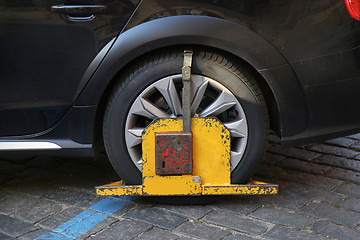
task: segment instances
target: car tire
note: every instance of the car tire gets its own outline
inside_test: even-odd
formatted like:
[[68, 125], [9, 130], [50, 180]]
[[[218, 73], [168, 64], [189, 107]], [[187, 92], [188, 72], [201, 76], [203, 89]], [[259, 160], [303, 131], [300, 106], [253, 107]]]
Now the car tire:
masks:
[[[103, 126], [103, 135], [106, 151], [114, 169], [127, 184], [141, 184], [142, 180], [141, 169], [141, 132], [155, 117], [177, 117], [182, 115], [177, 98], [181, 98], [181, 70], [183, 62], [183, 49], [174, 49], [146, 56], [136, 63], [129, 67], [127, 72], [118, 77], [105, 110]], [[231, 57], [208, 50], [200, 50], [194, 49], [192, 70], [193, 90], [193, 109], [193, 116], [202, 117], [217, 117], [231, 130], [232, 144], [232, 170], [231, 177], [232, 183], [246, 183], [261, 159], [267, 142], [268, 124], [267, 110], [263, 96], [253, 76], [244, 63], [240, 64]], [[217, 101], [219, 106], [213, 104]]]

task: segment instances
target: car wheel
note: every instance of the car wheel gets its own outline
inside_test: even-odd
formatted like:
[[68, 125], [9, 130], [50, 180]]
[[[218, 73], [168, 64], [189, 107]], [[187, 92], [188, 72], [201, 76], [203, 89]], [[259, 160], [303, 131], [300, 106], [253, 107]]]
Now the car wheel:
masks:
[[[127, 184], [141, 184], [142, 159], [141, 140], [141, 132], [156, 118], [170, 118], [182, 116], [181, 99], [182, 82], [181, 77], [181, 70], [183, 62], [183, 52], [179, 50], [172, 50], [147, 57], [132, 67], [120, 77], [114, 87], [107, 105], [104, 118], [103, 131], [105, 146], [108, 156], [114, 168]], [[208, 51], [194, 50], [192, 73], [192, 90], [191, 94], [192, 100], [191, 111], [193, 117], [216, 117], [231, 131], [231, 177], [233, 183], [243, 183], [247, 181], [260, 161], [265, 148], [268, 128], [268, 118], [265, 103], [260, 90], [247, 68], [224, 56]]]

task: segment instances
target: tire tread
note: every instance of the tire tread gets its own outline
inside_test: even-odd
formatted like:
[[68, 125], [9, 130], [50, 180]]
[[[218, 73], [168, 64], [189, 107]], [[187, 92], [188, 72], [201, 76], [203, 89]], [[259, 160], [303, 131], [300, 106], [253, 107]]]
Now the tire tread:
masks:
[[[108, 128], [109, 124], [107, 122], [111, 117], [113, 111], [117, 101], [121, 93], [130, 81], [141, 72], [147, 71], [156, 65], [158, 65], [171, 60], [181, 60], [183, 57], [183, 53], [182, 49], [174, 49], [161, 51], [154, 54], [149, 55], [136, 62], [129, 67], [120, 76], [114, 86], [109, 96], [108, 103], [105, 110], [104, 117], [103, 135], [104, 141], [108, 154], [114, 151], [113, 146], [110, 141], [112, 133]], [[240, 64], [234, 59], [218, 53], [207, 50], [199, 49], [194, 49], [194, 58], [205, 60], [217, 65], [225, 69], [238, 77], [248, 88], [259, 106], [261, 107], [264, 118], [265, 136], [264, 134], [265, 143], [266, 145], [269, 128], [269, 119], [266, 104], [262, 92], [258, 85], [255, 77], [241, 64]], [[265, 152], [265, 147], [261, 155], [263, 156]], [[119, 174], [119, 170], [113, 165]], [[124, 180], [127, 181], [126, 177]]]

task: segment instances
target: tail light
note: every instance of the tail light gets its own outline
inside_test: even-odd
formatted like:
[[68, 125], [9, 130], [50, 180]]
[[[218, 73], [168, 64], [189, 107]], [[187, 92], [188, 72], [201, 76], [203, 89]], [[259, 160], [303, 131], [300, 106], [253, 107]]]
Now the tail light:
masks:
[[357, 20], [360, 20], [360, 0], [344, 0], [346, 7], [351, 17]]

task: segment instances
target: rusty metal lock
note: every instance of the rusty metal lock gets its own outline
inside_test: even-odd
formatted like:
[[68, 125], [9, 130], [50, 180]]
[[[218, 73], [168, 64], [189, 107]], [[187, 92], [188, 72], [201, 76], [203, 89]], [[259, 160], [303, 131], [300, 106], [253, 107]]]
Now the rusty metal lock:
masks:
[[192, 174], [192, 133], [176, 132], [168, 132], [164, 133], [156, 133], [155, 136], [155, 166], [156, 174], [161, 175], [177, 175]]

